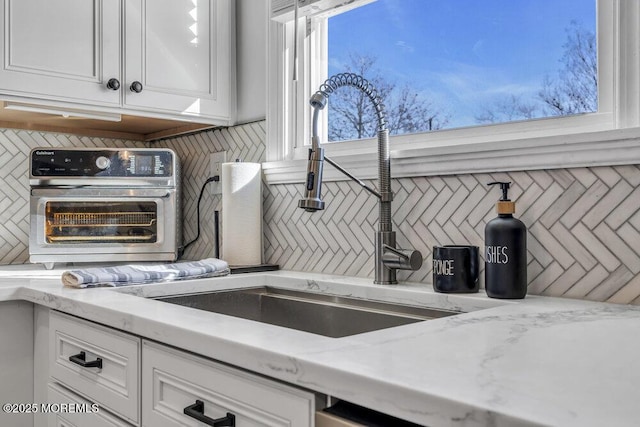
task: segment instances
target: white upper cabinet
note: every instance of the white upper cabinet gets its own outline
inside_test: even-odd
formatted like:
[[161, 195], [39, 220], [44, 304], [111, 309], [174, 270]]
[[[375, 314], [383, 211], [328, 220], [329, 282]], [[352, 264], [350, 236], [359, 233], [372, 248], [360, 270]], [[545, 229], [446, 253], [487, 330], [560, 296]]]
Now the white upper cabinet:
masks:
[[161, 112], [176, 111], [184, 115], [203, 116], [225, 119], [229, 117], [232, 97], [236, 87], [230, 83], [232, 78], [230, 65], [233, 61], [233, 50], [230, 42], [232, 28], [230, 2], [223, 0], [125, 0], [125, 78], [124, 103], [126, 107]]
[[61, 1], [40, 0], [4, 0], [0, 22], [3, 37], [2, 50], [4, 62], [0, 70], [0, 95], [19, 97], [26, 102], [35, 98], [54, 103], [58, 101], [110, 112], [162, 118], [175, 118], [215, 124], [233, 124], [235, 112], [235, 13], [233, 0], [70, 0]]
[[4, 0], [0, 19], [3, 41], [0, 45], [2, 62], [0, 70], [0, 88], [3, 94], [32, 97], [37, 96], [43, 99], [112, 106], [120, 106], [120, 90], [108, 90], [106, 83], [111, 78], [119, 79], [121, 66], [120, 57], [120, 2], [111, 0], [103, 1], [72, 0], [60, 1], [34, 0]]

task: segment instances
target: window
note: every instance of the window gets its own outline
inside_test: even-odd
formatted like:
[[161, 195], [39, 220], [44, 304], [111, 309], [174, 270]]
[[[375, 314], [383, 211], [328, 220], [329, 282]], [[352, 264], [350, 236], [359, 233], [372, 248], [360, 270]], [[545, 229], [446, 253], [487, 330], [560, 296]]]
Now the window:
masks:
[[[328, 75], [333, 75], [347, 71], [362, 75], [375, 85], [385, 104], [389, 129], [392, 135], [575, 114], [597, 112], [596, 0], [516, 0], [435, 0], [426, 3], [422, 0], [379, 0], [328, 18]], [[363, 105], [362, 94], [347, 86], [331, 95], [328, 106], [328, 141], [336, 141], [375, 136], [375, 119]]]
[[[265, 172], [268, 182], [290, 182], [302, 180], [310, 130], [309, 97], [328, 76], [349, 69], [350, 55], [356, 57], [350, 69], [357, 72], [358, 61], [387, 51], [390, 43], [397, 43], [391, 59], [372, 58], [379, 69], [378, 76], [393, 77], [393, 82], [401, 90], [405, 84], [438, 113], [424, 116], [423, 127], [408, 126], [391, 137], [392, 173], [393, 177], [503, 170], [518, 170], [605, 164], [623, 164], [639, 160], [628, 150], [638, 150], [636, 141], [640, 119], [640, 66], [633, 59], [640, 46], [640, 3], [621, 0], [569, 0], [561, 6], [554, 0], [482, 0], [416, 0], [390, 1], [300, 0], [298, 25], [293, 21], [293, 0], [272, 0], [272, 20], [270, 31], [269, 99], [267, 127], [267, 161]], [[487, 63], [469, 92], [454, 94], [462, 100], [475, 99], [465, 105], [446, 93], [454, 84], [442, 91], [428, 73], [439, 74], [440, 80], [456, 81], [461, 75], [458, 69], [429, 63], [420, 65], [422, 73], [412, 81], [402, 81], [409, 70], [396, 56], [416, 48], [421, 37], [438, 38], [437, 34], [421, 35], [410, 17], [390, 14], [388, 8], [396, 5], [430, 8], [428, 12], [414, 13], [417, 19], [430, 20], [432, 30], [434, 20], [442, 21], [442, 37], [457, 39], [447, 46], [441, 41], [420, 49], [432, 49], [421, 53], [436, 62], [450, 62], [461, 68], [474, 65], [483, 48], [478, 31], [497, 50], [496, 43], [503, 42], [504, 57], [493, 55], [493, 59], [503, 63], [526, 61], [523, 49], [535, 58], [524, 67], [528, 71], [535, 68], [537, 75], [524, 74], [522, 68], [511, 66], [518, 76], [508, 76], [502, 71], [489, 73], [496, 65]], [[575, 70], [564, 56], [573, 36], [597, 35], [597, 87], [588, 102], [578, 108], [565, 102], [563, 114], [553, 111], [540, 95], [558, 93], [563, 74]], [[320, 139], [346, 142], [325, 144], [326, 154], [362, 178], [375, 178], [375, 139], [353, 140], [357, 135], [339, 132], [331, 123], [340, 121], [330, 107], [321, 113]], [[407, 37], [372, 39], [380, 48], [363, 41], [365, 32], [388, 32], [385, 26], [393, 26], [394, 18]], [[457, 45], [471, 46], [465, 50], [461, 47], [448, 58], [436, 55], [435, 50], [455, 50]], [[548, 55], [534, 55], [527, 41], [542, 45]], [[521, 29], [520, 41], [514, 42], [514, 33], [504, 34], [510, 28]], [[500, 37], [489, 33], [485, 26], [494, 26], [504, 33]], [[460, 35], [461, 27], [473, 27], [476, 34]], [[544, 41], [536, 25], [541, 22], [548, 33]], [[533, 30], [524, 30], [525, 16], [530, 21], [533, 15]], [[380, 23], [382, 15], [391, 16], [391, 23]], [[294, 40], [297, 40], [297, 63], [294, 58]], [[337, 105], [336, 92], [328, 101]], [[374, 25], [363, 29], [355, 28], [370, 22]], [[358, 46], [359, 51], [352, 53], [350, 46]], [[580, 13], [574, 13], [577, 5], [582, 5]], [[327, 172], [325, 178], [340, 177]], [[550, 12], [538, 10], [545, 4]], [[521, 116], [512, 114], [521, 107]], [[516, 51], [517, 55], [508, 57], [509, 51]], [[481, 93], [494, 94], [482, 99]], [[293, 82], [294, 68], [298, 78]]]

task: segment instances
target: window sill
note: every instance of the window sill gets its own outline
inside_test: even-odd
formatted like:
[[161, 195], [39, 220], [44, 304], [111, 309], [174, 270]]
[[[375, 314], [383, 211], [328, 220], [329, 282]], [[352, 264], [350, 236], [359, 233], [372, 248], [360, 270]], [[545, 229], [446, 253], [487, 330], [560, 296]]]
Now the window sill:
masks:
[[[535, 138], [501, 141], [488, 144], [461, 144], [391, 150], [391, 174], [393, 178], [458, 174], [549, 169], [640, 164], [640, 127]], [[265, 179], [268, 184], [299, 183], [304, 182], [307, 164], [306, 158], [262, 163]], [[377, 179], [377, 153], [370, 152], [359, 154], [327, 153], [331, 158], [360, 179]], [[323, 177], [324, 181], [336, 181], [349, 179], [330, 166], [326, 166]]]

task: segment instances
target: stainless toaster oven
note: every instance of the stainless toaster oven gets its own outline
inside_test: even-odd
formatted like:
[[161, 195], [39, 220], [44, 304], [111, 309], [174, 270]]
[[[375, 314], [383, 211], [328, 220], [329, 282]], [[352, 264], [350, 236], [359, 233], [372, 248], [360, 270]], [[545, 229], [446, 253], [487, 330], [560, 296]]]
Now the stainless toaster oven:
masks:
[[30, 261], [51, 266], [56, 262], [167, 261], [177, 260], [181, 240], [180, 181], [179, 161], [171, 149], [64, 149], [38, 148], [30, 152], [30, 228], [29, 245]]

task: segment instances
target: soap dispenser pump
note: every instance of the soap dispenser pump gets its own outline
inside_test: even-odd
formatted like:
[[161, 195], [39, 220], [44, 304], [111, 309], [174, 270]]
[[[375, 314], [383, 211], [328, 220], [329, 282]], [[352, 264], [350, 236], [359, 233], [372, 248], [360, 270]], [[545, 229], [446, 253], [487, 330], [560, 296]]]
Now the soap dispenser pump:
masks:
[[502, 192], [502, 196], [496, 205], [498, 216], [487, 223], [485, 230], [485, 289], [488, 296], [493, 298], [508, 299], [521, 299], [525, 297], [527, 290], [527, 268], [526, 227], [523, 222], [513, 217], [515, 210], [515, 203], [509, 199], [508, 194], [511, 182], [490, 182], [488, 186], [499, 185]]

